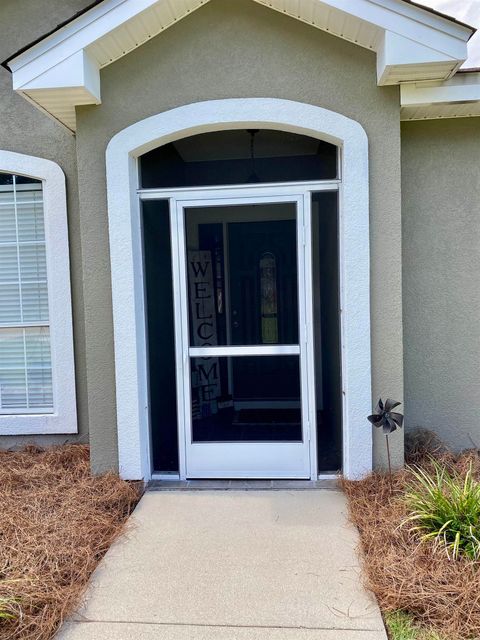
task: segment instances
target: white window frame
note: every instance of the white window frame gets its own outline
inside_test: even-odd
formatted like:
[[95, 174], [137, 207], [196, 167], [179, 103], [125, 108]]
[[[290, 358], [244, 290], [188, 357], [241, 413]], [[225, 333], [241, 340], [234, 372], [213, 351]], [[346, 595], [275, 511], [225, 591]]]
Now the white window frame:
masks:
[[26, 413], [0, 414], [0, 435], [37, 435], [78, 433], [77, 421], [71, 296], [65, 175], [59, 165], [52, 161], [45, 159], [9, 151], [0, 150], [0, 172], [34, 178], [42, 181], [47, 273], [50, 339], [53, 389], [53, 410], [46, 413]]
[[[309, 104], [274, 98], [233, 98], [188, 104], [150, 117], [131, 125], [118, 133], [110, 140], [106, 152], [107, 186], [115, 356], [118, 443], [120, 475], [126, 479], [150, 479], [152, 474], [149, 422], [148, 378], [140, 207], [137, 160], [143, 154], [157, 147], [180, 138], [206, 132], [227, 129], [265, 128], [282, 130], [318, 138], [338, 146], [341, 158], [341, 186], [339, 190], [340, 230], [340, 254], [343, 396], [343, 472], [347, 478], [358, 479], [372, 469], [372, 430], [362, 428], [360, 423], [371, 410], [372, 403], [371, 380], [369, 212], [368, 140], [365, 131], [359, 123], [341, 114]], [[175, 309], [176, 319], [181, 312]]]

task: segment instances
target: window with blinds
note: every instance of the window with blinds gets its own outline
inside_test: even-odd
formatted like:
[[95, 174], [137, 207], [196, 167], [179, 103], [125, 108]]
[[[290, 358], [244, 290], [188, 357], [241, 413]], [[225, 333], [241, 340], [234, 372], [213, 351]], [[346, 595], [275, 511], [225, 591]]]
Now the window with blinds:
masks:
[[42, 184], [39, 180], [0, 172], [0, 414], [53, 413], [52, 365], [51, 358], [46, 255]]

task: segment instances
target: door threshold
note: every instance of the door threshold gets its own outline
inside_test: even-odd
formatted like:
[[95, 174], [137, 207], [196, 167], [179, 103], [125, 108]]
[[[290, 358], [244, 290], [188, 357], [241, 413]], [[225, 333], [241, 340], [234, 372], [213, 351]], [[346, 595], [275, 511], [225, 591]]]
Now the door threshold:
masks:
[[338, 489], [338, 477], [333, 475], [330, 477], [317, 480], [159, 480], [153, 479], [148, 484], [147, 490], [153, 491], [204, 490], [202, 491], [215, 490], [222, 491], [231, 490], [239, 490], [243, 491], [256, 490], [299, 490]]

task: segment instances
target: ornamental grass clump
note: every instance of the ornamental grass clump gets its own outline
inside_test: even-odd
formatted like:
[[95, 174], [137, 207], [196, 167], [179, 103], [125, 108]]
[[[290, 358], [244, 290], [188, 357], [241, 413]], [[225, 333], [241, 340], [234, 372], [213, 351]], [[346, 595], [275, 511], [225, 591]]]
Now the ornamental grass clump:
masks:
[[445, 466], [432, 459], [430, 468], [426, 470], [418, 467], [410, 470], [414, 481], [407, 486], [405, 500], [410, 514], [402, 524], [410, 524], [410, 531], [418, 536], [423, 543], [433, 542], [437, 548], [444, 549], [450, 559], [457, 560], [460, 556], [477, 561], [480, 557], [480, 482], [474, 480], [471, 463], [463, 478], [456, 472], [450, 473]]

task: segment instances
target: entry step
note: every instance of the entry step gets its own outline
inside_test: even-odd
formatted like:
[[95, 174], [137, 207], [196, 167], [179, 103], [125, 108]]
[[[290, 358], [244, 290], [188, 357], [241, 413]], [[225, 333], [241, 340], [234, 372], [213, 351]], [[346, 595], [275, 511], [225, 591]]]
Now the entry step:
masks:
[[148, 485], [148, 490], [152, 491], [203, 490], [239, 490], [243, 491], [254, 490], [307, 490], [328, 489], [333, 490], [338, 489], [338, 478], [332, 475], [332, 478], [310, 481], [312, 480], [188, 480], [184, 481], [174, 480], [151, 480]]

